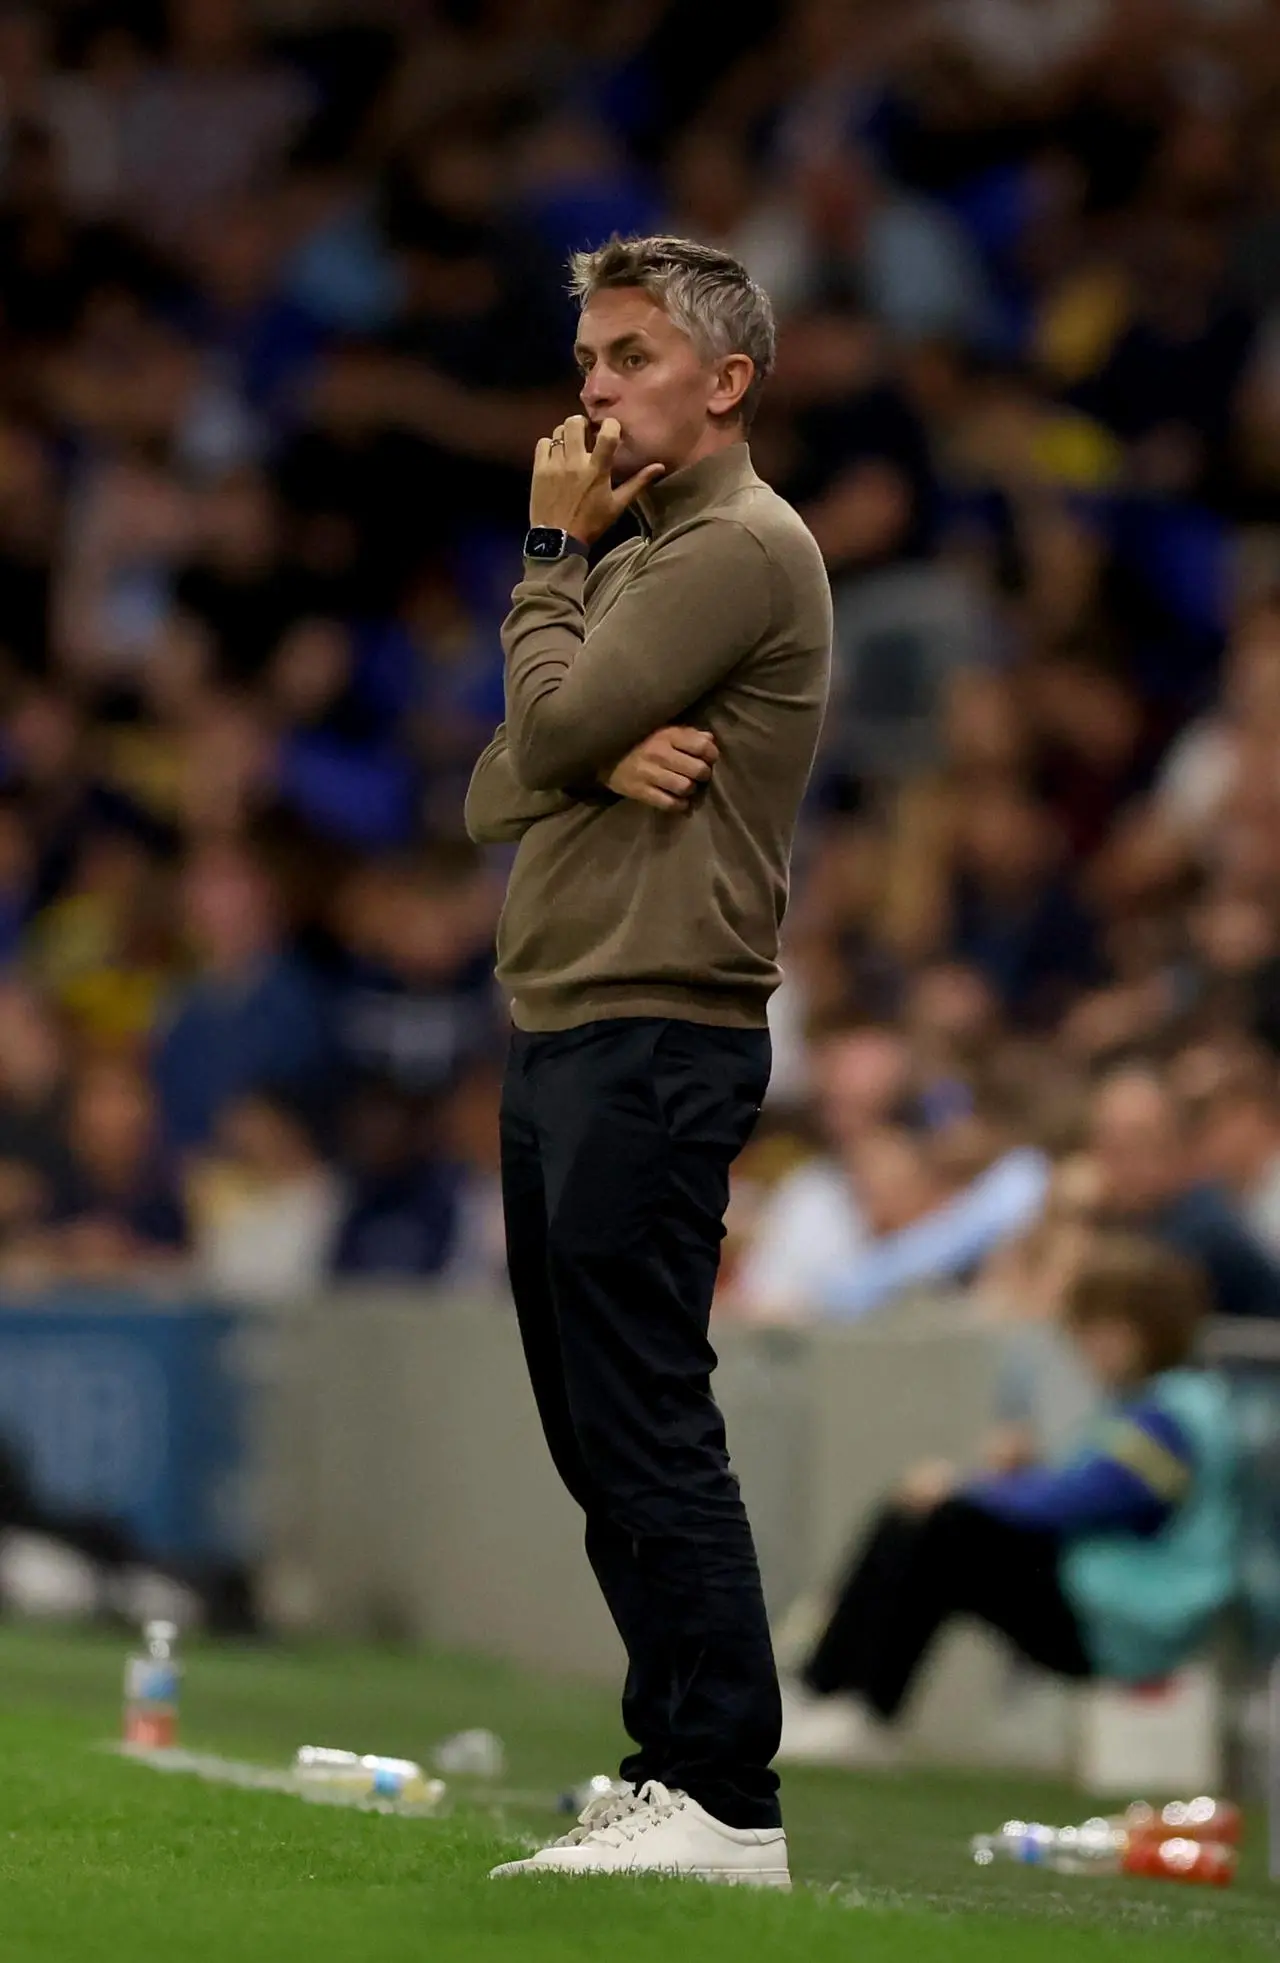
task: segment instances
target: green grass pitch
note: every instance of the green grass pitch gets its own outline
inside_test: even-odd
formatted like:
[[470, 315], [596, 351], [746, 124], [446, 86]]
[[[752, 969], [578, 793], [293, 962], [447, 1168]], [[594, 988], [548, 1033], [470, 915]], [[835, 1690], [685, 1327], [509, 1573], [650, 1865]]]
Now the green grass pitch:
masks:
[[973, 1869], [966, 1856], [967, 1836], [1013, 1814], [1071, 1819], [1081, 1812], [1079, 1796], [1040, 1783], [964, 1776], [810, 1774], [786, 1781], [795, 1894], [786, 1897], [673, 1883], [487, 1883], [487, 1866], [519, 1849], [524, 1836], [559, 1831], [549, 1803], [555, 1789], [612, 1765], [620, 1742], [611, 1699], [591, 1688], [530, 1678], [479, 1660], [322, 1647], [300, 1651], [195, 1646], [188, 1655], [182, 1735], [189, 1747], [280, 1764], [304, 1741], [421, 1757], [442, 1734], [476, 1723], [497, 1729], [509, 1745], [507, 1787], [527, 1795], [518, 1805], [495, 1806], [476, 1783], [453, 1782], [454, 1811], [431, 1822], [373, 1816], [164, 1776], [94, 1749], [116, 1732], [122, 1647], [105, 1639], [0, 1631], [0, 1958], [11, 1963], [427, 1963], [722, 1963], [826, 1963], [1221, 1963], [1280, 1952], [1280, 1892], [1265, 1881], [1257, 1821], [1241, 1881], [1228, 1891]]

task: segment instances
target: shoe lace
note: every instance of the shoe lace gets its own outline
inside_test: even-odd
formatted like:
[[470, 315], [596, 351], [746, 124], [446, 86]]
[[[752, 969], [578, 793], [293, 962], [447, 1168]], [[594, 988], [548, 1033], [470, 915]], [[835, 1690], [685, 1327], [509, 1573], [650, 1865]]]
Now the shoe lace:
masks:
[[580, 1844], [590, 1836], [611, 1825], [633, 1812], [641, 1803], [641, 1796], [633, 1790], [620, 1793], [605, 1793], [591, 1800], [580, 1815], [577, 1825], [552, 1844], [565, 1847]]
[[663, 1821], [679, 1810], [685, 1795], [673, 1792], [659, 1781], [648, 1781], [634, 1796], [632, 1804], [615, 1816], [603, 1821], [591, 1830], [589, 1837], [600, 1844], [619, 1847]]

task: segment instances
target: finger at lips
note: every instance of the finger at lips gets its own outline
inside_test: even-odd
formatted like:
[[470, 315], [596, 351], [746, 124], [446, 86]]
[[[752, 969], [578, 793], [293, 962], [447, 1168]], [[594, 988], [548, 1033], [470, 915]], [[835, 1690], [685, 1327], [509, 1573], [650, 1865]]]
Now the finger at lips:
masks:
[[615, 419], [609, 418], [600, 427], [592, 455], [593, 460], [600, 475], [606, 474], [617, 450], [621, 434], [619, 425]]

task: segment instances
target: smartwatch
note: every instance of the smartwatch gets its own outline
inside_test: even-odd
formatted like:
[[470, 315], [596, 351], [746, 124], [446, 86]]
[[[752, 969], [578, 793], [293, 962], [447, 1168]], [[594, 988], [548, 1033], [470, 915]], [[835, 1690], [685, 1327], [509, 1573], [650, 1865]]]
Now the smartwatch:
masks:
[[528, 531], [524, 540], [523, 553], [525, 558], [539, 563], [553, 563], [561, 560], [571, 553], [587, 557], [588, 549], [584, 543], [560, 528], [536, 526]]

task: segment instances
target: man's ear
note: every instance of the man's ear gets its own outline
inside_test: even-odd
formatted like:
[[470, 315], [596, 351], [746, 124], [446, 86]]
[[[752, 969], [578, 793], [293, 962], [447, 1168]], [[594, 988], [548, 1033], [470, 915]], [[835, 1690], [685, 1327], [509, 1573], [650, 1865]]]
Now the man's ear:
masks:
[[710, 412], [718, 418], [728, 418], [739, 411], [744, 397], [755, 375], [755, 367], [752, 358], [742, 352], [725, 356], [718, 364], [716, 371], [716, 385], [709, 402]]

